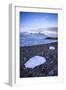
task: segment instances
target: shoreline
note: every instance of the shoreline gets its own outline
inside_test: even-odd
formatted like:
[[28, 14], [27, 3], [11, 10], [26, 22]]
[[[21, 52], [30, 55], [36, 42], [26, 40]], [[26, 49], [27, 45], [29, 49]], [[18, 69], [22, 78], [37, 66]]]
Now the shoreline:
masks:
[[[57, 76], [58, 74], [58, 44], [56, 41], [55, 43], [45, 44], [40, 45], [28, 46], [24, 47], [20, 47], [20, 78], [29, 77], [36, 77], [51, 76]], [[46, 63], [36, 67], [36, 68], [33, 69], [25, 68], [24, 63], [25, 65], [26, 61], [28, 61], [31, 57], [36, 56], [36, 55], [41, 56], [46, 58], [47, 62]], [[49, 50], [49, 47], [51, 46], [55, 47], [55, 50]]]

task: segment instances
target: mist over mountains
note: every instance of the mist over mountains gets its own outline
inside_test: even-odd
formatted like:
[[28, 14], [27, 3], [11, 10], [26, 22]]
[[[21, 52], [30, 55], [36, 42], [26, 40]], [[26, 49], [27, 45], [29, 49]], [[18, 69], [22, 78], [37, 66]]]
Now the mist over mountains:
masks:
[[20, 46], [29, 46], [33, 45], [46, 44], [50, 43], [57, 42], [58, 37], [57, 33], [58, 35], [57, 30], [57, 28], [53, 27], [55, 28], [43, 28], [35, 30], [31, 30], [30, 32], [26, 31], [27, 32], [20, 32]]
[[46, 37], [50, 37], [57, 38], [58, 34], [58, 28], [56, 27], [50, 27], [48, 28], [44, 28], [34, 29], [26, 30], [26, 32], [20, 32], [20, 37], [21, 35], [24, 36], [30, 36], [28, 35], [36, 36], [36, 35], [40, 37], [42, 36]]

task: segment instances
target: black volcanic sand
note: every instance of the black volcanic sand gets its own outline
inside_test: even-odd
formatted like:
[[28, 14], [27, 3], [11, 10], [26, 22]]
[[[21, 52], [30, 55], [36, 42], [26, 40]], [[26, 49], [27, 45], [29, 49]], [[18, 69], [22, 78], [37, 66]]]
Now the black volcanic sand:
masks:
[[[29, 77], [41, 77], [45, 76], [43, 77], [48, 76], [58, 76], [58, 43], [57, 42], [55, 43], [47, 44], [39, 45], [24, 47], [20, 47], [20, 78]], [[43, 64], [32, 69], [27, 68], [26, 69], [24, 65], [31, 57], [36, 56], [36, 55], [45, 57], [47, 61]], [[55, 48], [55, 50], [49, 50], [49, 46], [54, 46]]]

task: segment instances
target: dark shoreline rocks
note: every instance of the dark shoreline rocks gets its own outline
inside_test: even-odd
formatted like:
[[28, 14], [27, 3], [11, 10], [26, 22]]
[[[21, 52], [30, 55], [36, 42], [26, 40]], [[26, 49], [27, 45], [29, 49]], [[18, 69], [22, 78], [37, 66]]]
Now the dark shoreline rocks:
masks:
[[[58, 44], [56, 41], [55, 43], [47, 44], [37, 45], [24, 47], [20, 47], [20, 78], [25, 78], [28, 77], [26, 78], [31, 77], [39, 77], [54, 76], [58, 76]], [[25, 65], [26, 61], [30, 59], [31, 57], [36, 56], [36, 55], [45, 57], [47, 60], [47, 62], [46, 63], [36, 67], [33, 69], [25, 68], [24, 63]], [[51, 46], [55, 47], [55, 50], [49, 50], [49, 47]]]

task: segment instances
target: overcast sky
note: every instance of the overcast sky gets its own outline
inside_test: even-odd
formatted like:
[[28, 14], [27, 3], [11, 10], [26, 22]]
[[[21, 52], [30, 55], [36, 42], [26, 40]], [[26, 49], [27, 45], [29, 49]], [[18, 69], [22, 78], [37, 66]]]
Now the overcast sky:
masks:
[[35, 29], [34, 32], [36, 29], [43, 28], [54, 27], [58, 27], [58, 15], [55, 13], [43, 13], [29, 12], [20, 12], [20, 32], [29, 32], [32, 28], [32, 32], [34, 28]]

